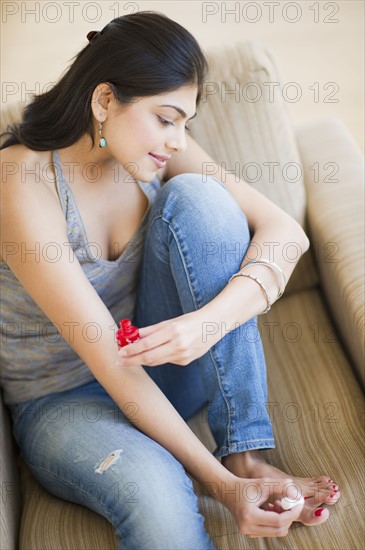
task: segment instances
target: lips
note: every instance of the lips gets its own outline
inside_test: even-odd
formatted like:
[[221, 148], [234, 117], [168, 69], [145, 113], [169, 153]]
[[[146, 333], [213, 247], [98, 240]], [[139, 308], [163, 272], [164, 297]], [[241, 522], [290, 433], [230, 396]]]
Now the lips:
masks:
[[170, 159], [172, 157], [163, 155], [159, 155], [152, 153], [148, 153], [152, 156], [156, 158], [161, 161], [165, 161]]
[[165, 166], [166, 165], [166, 161], [170, 159], [171, 157], [163, 155], [159, 155], [151, 153], [149, 153], [149, 154], [153, 159], [158, 167], [159, 168], [161, 168]]

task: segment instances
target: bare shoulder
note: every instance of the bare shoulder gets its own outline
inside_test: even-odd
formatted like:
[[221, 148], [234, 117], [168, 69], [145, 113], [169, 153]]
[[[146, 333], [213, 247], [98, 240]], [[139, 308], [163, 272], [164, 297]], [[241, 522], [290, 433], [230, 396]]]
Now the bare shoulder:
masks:
[[[1, 211], [1, 228], [2, 240], [7, 235], [12, 235], [16, 226], [20, 231], [22, 227], [26, 235], [25, 228], [36, 220], [47, 218], [50, 226], [57, 227], [62, 234], [66, 235], [67, 227], [57, 196], [52, 190], [53, 167], [51, 165], [51, 153], [31, 150], [23, 145], [17, 144], [1, 150], [1, 199], [0, 203]], [[47, 223], [44, 228], [47, 229]]]
[[35, 151], [29, 148], [22, 144], [15, 144], [1, 150], [1, 162], [35, 162], [45, 152]]
[[43, 183], [47, 180], [45, 168], [50, 164], [51, 156], [51, 151], [34, 151], [22, 144], [17, 144], [8, 147], [0, 151], [0, 158], [2, 170], [2, 183], [6, 183], [11, 178], [14, 182], [17, 181], [20, 183], [24, 180], [31, 181], [39, 181]]

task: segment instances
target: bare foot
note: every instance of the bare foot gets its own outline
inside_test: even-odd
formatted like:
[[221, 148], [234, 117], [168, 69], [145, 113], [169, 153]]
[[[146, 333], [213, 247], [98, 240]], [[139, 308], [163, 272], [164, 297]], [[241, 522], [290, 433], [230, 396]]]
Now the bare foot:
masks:
[[[291, 477], [294, 486], [298, 488], [298, 497], [300, 492], [305, 497], [305, 503], [302, 511], [297, 521], [307, 525], [317, 525], [327, 520], [329, 516], [328, 509], [320, 507], [324, 504], [329, 505], [335, 504], [338, 500], [340, 496], [339, 488], [333, 480], [328, 476], [321, 476], [314, 478], [307, 478]], [[289, 478], [288, 474], [267, 463], [262, 456], [259, 451], [245, 451], [247, 452], [235, 453], [222, 458], [222, 465], [238, 477], [247, 478], [260, 478], [264, 477], [273, 478]], [[281, 511], [280, 500], [268, 505], [267, 510]]]

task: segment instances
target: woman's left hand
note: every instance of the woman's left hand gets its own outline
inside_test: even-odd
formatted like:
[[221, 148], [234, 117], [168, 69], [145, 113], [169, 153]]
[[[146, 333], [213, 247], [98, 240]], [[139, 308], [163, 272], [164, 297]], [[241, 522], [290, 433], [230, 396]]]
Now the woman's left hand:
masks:
[[146, 327], [139, 329], [141, 339], [122, 348], [118, 353], [118, 360], [116, 364], [122, 367], [131, 367], [141, 365], [152, 367], [167, 363], [172, 363], [178, 365], [185, 366], [206, 353], [220, 338], [209, 336], [204, 332], [204, 322], [202, 321], [201, 310], [193, 312]]

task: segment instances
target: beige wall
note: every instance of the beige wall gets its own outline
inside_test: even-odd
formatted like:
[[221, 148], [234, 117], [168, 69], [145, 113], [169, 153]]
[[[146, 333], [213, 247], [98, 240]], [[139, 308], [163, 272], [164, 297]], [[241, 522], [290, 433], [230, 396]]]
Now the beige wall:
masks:
[[[204, 2], [200, 0], [181, 1], [100, 1], [79, 0], [59, 1], [45, 0], [41, 1], [2, 1], [1, 73], [2, 83], [2, 105], [31, 98], [26, 93], [33, 90], [40, 91], [49, 83], [57, 80], [78, 50], [86, 44], [86, 35], [89, 30], [99, 30], [113, 17], [137, 10], [151, 9], [163, 12], [189, 29], [205, 49], [234, 41], [256, 40], [265, 44], [273, 54], [280, 70], [282, 83], [296, 83], [286, 88], [289, 107], [294, 124], [328, 115], [338, 116], [346, 125], [363, 150], [364, 146], [364, 0], [338, 0], [334, 2], [322, 0], [272, 1]], [[296, 89], [301, 97], [295, 102], [290, 102]], [[229, 15], [228, 10], [236, 10]]]

